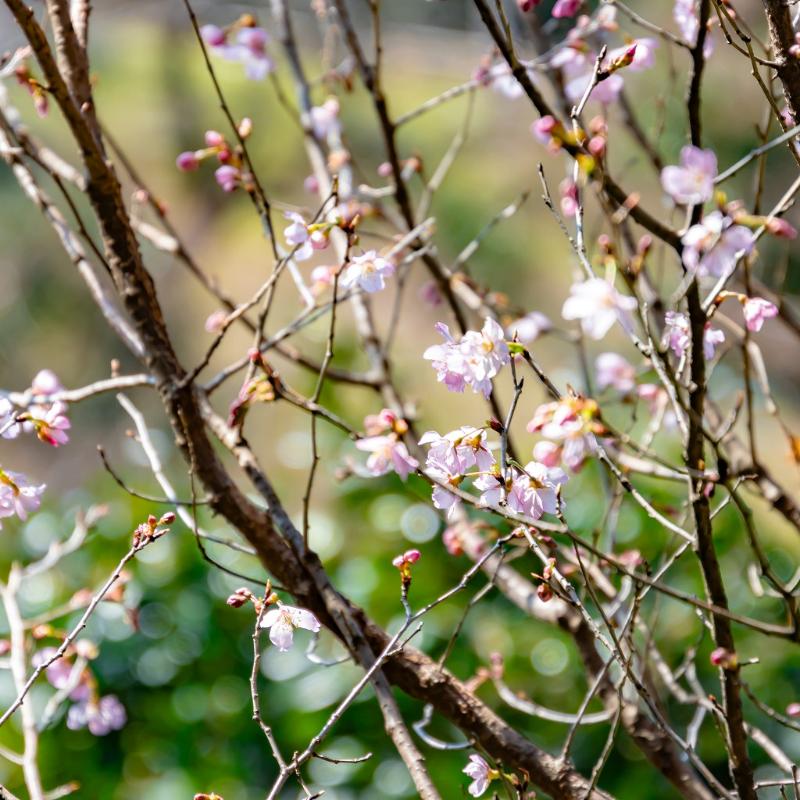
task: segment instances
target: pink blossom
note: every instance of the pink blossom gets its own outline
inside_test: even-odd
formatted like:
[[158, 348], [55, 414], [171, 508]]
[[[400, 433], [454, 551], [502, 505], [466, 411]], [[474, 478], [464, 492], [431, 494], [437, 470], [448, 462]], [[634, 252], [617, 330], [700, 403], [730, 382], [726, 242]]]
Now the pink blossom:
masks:
[[321, 626], [319, 621], [311, 611], [283, 604], [279, 602], [277, 607], [269, 609], [264, 616], [261, 623], [261, 628], [270, 628], [270, 641], [277, 647], [280, 652], [285, 652], [289, 650], [293, 643], [294, 630], [299, 627], [316, 633], [320, 630]]
[[435, 508], [447, 512], [448, 519], [452, 518], [455, 511], [461, 503], [461, 498], [457, 495], [445, 488], [446, 484], [456, 487], [461, 483], [462, 475], [454, 475], [436, 465], [428, 467], [426, 471], [428, 476], [437, 482], [432, 489], [432, 501]]
[[457, 527], [451, 526], [443, 530], [442, 540], [446, 550], [451, 556], [458, 556], [463, 554], [463, 544], [461, 535]]
[[578, 187], [571, 178], [565, 178], [559, 185], [559, 192], [561, 196], [560, 205], [562, 213], [565, 217], [570, 218], [574, 217], [578, 211], [579, 205]]
[[421, 557], [421, 552], [417, 549], [410, 549], [392, 559], [392, 565], [399, 569], [412, 565], [418, 561]]
[[766, 319], [775, 317], [778, 313], [778, 306], [760, 297], [746, 298], [743, 307], [743, 311], [747, 329], [753, 332], [760, 331]]
[[492, 89], [503, 95], [509, 99], [514, 100], [520, 97], [524, 94], [524, 90], [518, 80], [512, 73], [507, 64], [501, 63], [490, 68], [487, 73], [486, 78], [490, 83]]
[[266, 46], [269, 37], [266, 31], [259, 27], [240, 27], [236, 32], [233, 42], [228, 42], [228, 36], [224, 30], [214, 25], [206, 25], [201, 28], [201, 35], [209, 49], [212, 53], [228, 61], [241, 63], [244, 67], [246, 77], [252, 80], [262, 80], [274, 69], [274, 65], [266, 50]]
[[20, 412], [6, 397], [0, 397], [0, 435], [6, 439], [14, 439], [22, 432], [22, 423], [15, 421]]
[[[595, 401], [587, 398], [568, 396], [560, 400], [540, 405], [527, 425], [528, 433], [539, 433], [548, 440], [559, 443], [561, 459], [565, 465], [573, 471], [580, 470], [587, 457], [593, 454], [597, 448], [597, 435], [605, 434], [605, 428], [599, 418], [599, 408]], [[551, 451], [551, 456], [555, 456], [555, 451]]]
[[510, 356], [503, 329], [495, 320], [487, 317], [480, 332], [468, 331], [457, 342], [451, 335], [448, 327], [442, 323], [437, 323], [437, 330], [445, 337], [445, 343], [427, 348], [423, 357], [431, 362], [437, 373], [438, 380], [445, 383], [450, 391], [463, 391], [464, 385], [470, 385], [473, 390], [481, 393], [488, 397], [492, 389], [491, 381], [503, 366], [509, 362]]
[[599, 278], [593, 278], [583, 282], [572, 284], [570, 291], [571, 295], [565, 302], [562, 309], [562, 316], [568, 320], [580, 320], [583, 331], [591, 337], [598, 340], [604, 337], [618, 319], [624, 327], [630, 324], [629, 312], [637, 307], [636, 298], [620, 294], [609, 282]]
[[[699, 21], [696, 8], [696, 0], [675, 0], [673, 11], [673, 16], [683, 38], [689, 45], [694, 46], [696, 42], [699, 31]], [[707, 58], [713, 53], [713, 41], [710, 35], [707, 33], [704, 45], [704, 57]]]
[[292, 223], [284, 229], [284, 237], [289, 245], [297, 248], [293, 256], [296, 261], [303, 261], [309, 259], [313, 253], [313, 247], [305, 220], [298, 212], [286, 211], [283, 216]]
[[204, 326], [205, 330], [209, 333], [219, 333], [223, 328], [228, 315], [227, 311], [223, 309], [217, 309], [209, 315], [205, 321]]
[[426, 431], [419, 441], [419, 445], [430, 445], [426, 463], [428, 467], [437, 466], [455, 475], [462, 475], [472, 468], [482, 471], [490, 470], [495, 460], [486, 444], [486, 430], [463, 426], [442, 436], [434, 431]]
[[217, 47], [222, 45], [225, 43], [226, 37], [224, 30], [216, 25], [208, 24], [201, 27], [200, 30], [201, 36], [206, 44], [213, 47]]
[[[691, 328], [690, 321], [687, 315], [679, 312], [666, 312], [665, 317], [665, 339], [673, 353], [679, 358], [689, 351], [691, 344]], [[714, 357], [717, 346], [726, 340], [722, 330], [711, 328], [710, 323], [706, 323], [703, 342], [704, 356], [708, 360]]]
[[531, 126], [531, 132], [534, 137], [544, 145], [549, 145], [552, 141], [554, 132], [558, 129], [559, 124], [555, 118], [550, 115], [545, 115], [534, 122]]
[[582, 0], [557, 0], [552, 10], [552, 16], [555, 18], [570, 18], [575, 16], [580, 8]]
[[419, 466], [419, 462], [409, 454], [405, 444], [400, 440], [396, 434], [373, 436], [361, 439], [356, 442], [356, 447], [360, 450], [371, 453], [366, 463], [366, 468], [369, 474], [376, 477], [395, 471], [403, 480]]
[[690, 144], [682, 148], [680, 156], [681, 166], [668, 166], [663, 168], [661, 174], [662, 187], [672, 198], [676, 203], [687, 205], [694, 205], [706, 202], [713, 196], [714, 188], [714, 179], [717, 174], [717, 159], [715, 153], [711, 150], [703, 150]]
[[199, 160], [193, 151], [186, 151], [179, 154], [176, 159], [176, 165], [178, 169], [185, 172], [198, 170], [199, 166]]
[[443, 344], [433, 345], [427, 348], [423, 354], [423, 358], [432, 362], [432, 366], [437, 372], [437, 380], [444, 383], [449, 391], [462, 392], [466, 384], [467, 366], [466, 360], [459, 347], [458, 341], [453, 338], [448, 327], [445, 323], [437, 322], [435, 327], [445, 340]]
[[66, 415], [66, 405], [60, 402], [55, 402], [48, 408], [42, 418], [32, 416], [28, 417], [36, 432], [37, 437], [42, 441], [56, 447], [69, 442], [69, 435], [65, 432], [71, 428], [71, 424]]
[[[51, 663], [45, 670], [45, 674], [48, 681], [54, 688], [61, 689], [67, 686], [71, 677], [74, 665], [65, 657], [61, 657]], [[91, 689], [86, 679], [87, 675], [84, 673], [78, 683], [71, 691], [69, 697], [75, 701], [86, 701], [91, 695]], [[46, 647], [34, 653], [31, 661], [34, 667], [38, 667], [49, 662], [57, 652], [57, 647]]]
[[231, 165], [223, 165], [216, 169], [214, 174], [216, 182], [224, 191], [229, 193], [234, 191], [238, 186], [241, 180], [241, 173], [239, 169]]
[[732, 219], [718, 210], [705, 215], [701, 222], [690, 227], [681, 240], [683, 245], [682, 260], [688, 270], [695, 271], [702, 276], [721, 276], [733, 268], [737, 260], [751, 251], [755, 243], [752, 233], [745, 226], [734, 224]]
[[556, 467], [561, 463], [562, 457], [561, 447], [555, 443], [550, 441], [543, 440], [534, 444], [533, 453], [534, 460], [539, 462], [548, 467]]
[[108, 695], [98, 700], [91, 698], [70, 707], [67, 717], [67, 727], [72, 730], [76, 730], [87, 727], [94, 736], [104, 736], [112, 731], [121, 729], [127, 722], [126, 710], [115, 695]]
[[469, 757], [469, 763], [462, 771], [473, 780], [468, 788], [469, 794], [474, 797], [479, 797], [486, 791], [492, 778], [491, 773], [493, 772], [486, 761], [480, 755], [474, 754]]
[[481, 491], [480, 504], [489, 507], [505, 506], [514, 513], [525, 515], [533, 519], [538, 519], [545, 513], [554, 514], [558, 509], [557, 489], [568, 479], [560, 468], [549, 468], [538, 462], [530, 461], [522, 471], [512, 468], [505, 482], [497, 470], [480, 476], [475, 482], [475, 487]]
[[31, 390], [34, 395], [44, 395], [48, 396], [64, 390], [62, 383], [54, 372], [49, 369], [42, 369], [34, 377], [31, 384]]
[[635, 383], [635, 369], [625, 358], [615, 352], [604, 352], [599, 355], [595, 362], [597, 389], [601, 391], [610, 386], [621, 393], [626, 394], [633, 390]]
[[16, 515], [21, 520], [26, 520], [28, 513], [35, 511], [40, 505], [40, 497], [46, 488], [44, 484], [37, 486], [31, 485], [25, 474], [0, 469], [0, 519]]
[[548, 317], [541, 312], [533, 311], [506, 326], [506, 334], [510, 340], [516, 336], [517, 341], [526, 344], [533, 342], [542, 334], [552, 329], [552, 323]]
[[375, 250], [370, 250], [359, 256], [354, 257], [349, 263], [343, 273], [340, 282], [344, 288], [352, 288], [357, 286], [367, 293], [374, 293], [385, 288], [385, 279], [394, 274], [395, 267], [392, 262], [378, 255]]
[[320, 106], [310, 108], [311, 125], [314, 136], [321, 141], [325, 141], [331, 136], [338, 136], [340, 132], [339, 111], [340, 111], [339, 100], [335, 97], [330, 97]]

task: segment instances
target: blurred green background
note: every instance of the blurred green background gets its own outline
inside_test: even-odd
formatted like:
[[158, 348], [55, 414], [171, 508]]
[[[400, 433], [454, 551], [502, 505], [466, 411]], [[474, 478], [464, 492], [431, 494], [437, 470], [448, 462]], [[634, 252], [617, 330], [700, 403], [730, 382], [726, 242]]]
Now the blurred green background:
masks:
[[[61, 718], [42, 737], [41, 767], [48, 787], [78, 779], [80, 798], [171, 800], [214, 789], [227, 800], [263, 797], [275, 770], [263, 737], [251, 719], [248, 679], [252, 653], [252, 612], [227, 608], [225, 597], [242, 582], [205, 564], [188, 529], [177, 523], [170, 535], [144, 551], [132, 567], [125, 603], [139, 609], [139, 631], [134, 631], [118, 606], [101, 606], [85, 634], [102, 645], [94, 668], [104, 693], [117, 693], [130, 716], [125, 730], [102, 738], [67, 730]], [[225, 127], [181, 5], [176, 3], [103, 3], [92, 15], [92, 57], [100, 117], [162, 202], [197, 260], [236, 299], [248, 298], [272, 268], [268, 249], [246, 196], [219, 192], [207, 167], [187, 176], [173, 168], [176, 153], [201, 146], [205, 129]], [[534, 114], [526, 103], [483, 89], [477, 92], [467, 141], [433, 205], [438, 253], [448, 264], [494, 215], [525, 191], [532, 194], [517, 216], [497, 227], [468, 264], [475, 279], [556, 320], [575, 268], [569, 249], [543, 202], [535, 167], [542, 160], [553, 192], [565, 174], [563, 161], [548, 155], [528, 134]], [[24, 524], [6, 521], [0, 539], [1, 574], [14, 559], [32, 559], [69, 533], [76, 510], [101, 501], [111, 509], [84, 549], [23, 591], [24, 612], [35, 616], [84, 588], [99, 585], [127, 548], [132, 528], [158, 507], [126, 496], [102, 469], [95, 449], [99, 443], [131, 485], [160, 495], [131, 436], [132, 423], [110, 394], [72, 408], [73, 441], [56, 452], [29, 440], [2, 443], [2, 464], [48, 484], [44, 506]], [[423, 551], [411, 591], [414, 606], [430, 600], [460, 579], [469, 562], [446, 555], [440, 538], [444, 525], [430, 506], [426, 486], [419, 480], [336, 478], [337, 467], [361, 456], [340, 432], [320, 423], [321, 464], [311, 518], [311, 540], [337, 584], [391, 630], [403, 616], [392, 556], [413, 544]], [[139, 370], [106, 327], [46, 224], [3, 165], [0, 178], [0, 387], [21, 391], [42, 367], [52, 368], [69, 388], [107, 376], [111, 358], [121, 359], [123, 373]], [[465, 680], [496, 651], [506, 658], [508, 685], [551, 707], [574, 712], [586, 691], [586, 679], [568, 636], [526, 617], [494, 592], [470, 613], [447, 665]], [[467, 2], [410, 3], [386, 5], [384, 76], [391, 112], [398, 115], [470, 76], [489, 47]], [[304, 659], [301, 646], [284, 655], [267, 646], [262, 663], [262, 709], [286, 755], [303, 747], [358, 677], [352, 665], [322, 668]], [[388, 744], [371, 693], [366, 691], [337, 726], [322, 752], [337, 756], [375, 755], [363, 765], [310, 764], [307, 778], [334, 800], [384, 800], [414, 796], [405, 768]], [[234, 113], [255, 121], [251, 148], [260, 176], [277, 206], [314, 209], [314, 199], [302, 190], [308, 168], [295, 125], [278, 101], [272, 84], [246, 82], [239, 66], [215, 62]], [[484, 423], [487, 408], [472, 395], [448, 395], [421, 357], [441, 313], [417, 299], [426, 277], [416, 264], [401, 301], [403, 316], [393, 349], [398, 383], [419, 412], [419, 430]], [[725, 167], [754, 147], [765, 110], [746, 61], [726, 49], [717, 30], [717, 52], [708, 69], [704, 118], [707, 139]], [[299, 518], [310, 456], [309, 418], [295, 409], [280, 404], [259, 407], [248, 417], [248, 434], [292, 514]], [[655, 70], [626, 77], [632, 108], [672, 164], [687, 131], [682, 102], [688, 60], [661, 45]], [[202, 323], [217, 306], [179, 263], [143, 244], [183, 363], [196, 364], [211, 340]], [[760, 697], [780, 710], [800, 696], [799, 649], [737, 629], [739, 655], [761, 659], [744, 676]], [[747, 584], [747, 547], [737, 515], [729, 507], [717, 518], [716, 537], [734, 610], [781, 622], [775, 603], [754, 597]], [[468, 100], [462, 96], [401, 129], [401, 156], [418, 155], [429, 177], [464, 123]], [[347, 143], [354, 154], [359, 182], [382, 185], [375, 169], [384, 159], [370, 101], [357, 81], [352, 92], [339, 91]], [[621, 799], [676, 797], [623, 733], [599, 783]], [[773, 322], [759, 336], [784, 421], [798, 431], [796, 344]], [[647, 206], [668, 219], [656, 176], [610, 110], [610, 161], [624, 186], [639, 189]], [[688, 607], [651, 595], [645, 608], [660, 647], [674, 667], [701, 633], [701, 623]], [[591, 464], [566, 489], [568, 520], [587, 537], [600, 530], [607, 501], [599, 471]], [[626, 498], [615, 533], [619, 550], [638, 548], [653, 563], [674, 544]], [[779, 575], [791, 576], [800, 558], [798, 535], [754, 500], [759, 531]], [[760, 453], [789, 489], [798, 490], [798, 476], [783, 435], [758, 396]], [[428, 616], [416, 644], [437, 657], [482, 579]], [[146, 389], [129, 393], [148, 417], [154, 440], [182, 497], [190, 492], [183, 465], [176, 459], [160, 406]], [[764, 240], [758, 274], [775, 289], [798, 290], [798, 248]], [[370, 390], [327, 383], [322, 400], [356, 427], [382, 404]], [[422, 746], [444, 798], [464, 796], [466, 752], [441, 752]], [[76, 156], [56, 110], [38, 121], [25, 94], [9, 82], [9, 92], [34, 131], [71, 161]], [[556, 750], [566, 729], [509, 710], [486, 684], [478, 693], [536, 743]], [[550, 337], [534, 350], [557, 384], [584, 382], [575, 351]], [[308, 2], [292, 3], [310, 75], [318, 76], [321, 43]], [[715, 371], [712, 394], [727, 410], [740, 390], [740, 355], [733, 349]], [[769, 208], [792, 181], [792, 161], [778, 149], [768, 159], [762, 208]], [[268, 3], [197, 5], [201, 22], [227, 23], [250, 9], [270, 28]], [[604, 746], [607, 725], [582, 729], [572, 749], [578, 768], [588, 772]], [[335, 364], [361, 369], [366, 366], [347, 311], [342, 314]], [[523, 427], [544, 395], [531, 380], [517, 414], [516, 442], [525, 456], [534, 442]], [[721, 740], [708, 721], [699, 740], [699, 752], [723, 780], [727, 777]], [[297, 294], [286, 279], [268, 329], [276, 330], [300, 311]], [[800, 756], [799, 738], [748, 707], [750, 714], [793, 758]], [[218, 368], [240, 357], [251, 343], [249, 333], [233, 330], [215, 357]], [[316, 360], [324, 354], [327, 319], [292, 340]], [[659, 508], [679, 508], [682, 487], [639, 481]], [[275, 364], [294, 389], [311, 395], [316, 377], [276, 357]], [[690, 556], [670, 572], [673, 585], [685, 591], [703, 591]], [[212, 545], [213, 557], [232, 568], [261, 577], [256, 561]], [[680, 282], [673, 256], [659, 254], [651, 262], [665, 291]], [[728, 186], [729, 196], [752, 200], [755, 171], [750, 167]], [[718, 690], [705, 639], [699, 653], [700, 678], [710, 693]], [[25, 797], [18, 768], [0, 759], [0, 782]], [[669, 4], [632, 3], [673, 30]], [[630, 344], [616, 335], [590, 347], [590, 356], [614, 346], [635, 361]], [[0, 51], [21, 43], [9, 19], [0, 15]], [[385, 331], [395, 287], [376, 300], [377, 318]], [[631, 408], [610, 402], [602, 406], [610, 419], [627, 426]], [[285, 93], [292, 89], [279, 47], [271, 45]], [[239, 387], [234, 378], [215, 397], [223, 411]], [[690, 723], [691, 709], [668, 706], [681, 731]], [[778, 774], [754, 745], [759, 778]], [[0, 706], [14, 698], [6, 671], [0, 672]], [[674, 435], [657, 439], [665, 455], [681, 457]], [[209, 532], [231, 536], [224, 523], [199, 515]], [[420, 718], [420, 704], [400, 698], [408, 722]], [[53, 691], [42, 681], [31, 695], [37, 709]], [[6, 725], [0, 743], [19, 746], [19, 731]], [[431, 731], [457, 741], [459, 734], [438, 720]], [[538, 566], [525, 554], [514, 563], [525, 576]], [[738, 4], [758, 28], [758, 2]], [[591, 215], [586, 225], [590, 243], [602, 229]], [[500, 397], [507, 406], [511, 387], [500, 383]], [[324, 634], [320, 651], [338, 653]], [[365, 231], [381, 232], [380, 222], [367, 222]], [[624, 32], [642, 33], [621, 17]], [[533, 51], [520, 28], [523, 52]], [[366, 25], [364, 5], [353, 10]]]

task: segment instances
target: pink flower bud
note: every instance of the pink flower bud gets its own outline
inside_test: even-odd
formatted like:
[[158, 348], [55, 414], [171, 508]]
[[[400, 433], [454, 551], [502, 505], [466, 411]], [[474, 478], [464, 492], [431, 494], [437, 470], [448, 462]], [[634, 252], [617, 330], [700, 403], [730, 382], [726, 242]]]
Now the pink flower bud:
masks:
[[170, 525], [174, 523], [176, 518], [175, 513], [170, 511], [164, 514], [159, 521], [159, 525]]
[[381, 177], [387, 178], [392, 176], [393, 173], [392, 166], [389, 162], [383, 162], [378, 166], [377, 170], [377, 174]]
[[222, 146], [225, 142], [224, 136], [219, 131], [209, 130], [205, 132], [204, 138], [205, 142], [208, 147], [217, 147]]
[[199, 161], [194, 152], [187, 151], [179, 154], [176, 160], [176, 165], [179, 170], [186, 172], [198, 169], [199, 165]]
[[305, 191], [312, 194], [316, 194], [319, 190], [319, 182], [315, 175], [310, 175], [305, 178], [303, 185]]
[[208, 316], [204, 324], [205, 330], [210, 333], [216, 333], [221, 331], [227, 318], [227, 312], [222, 309], [218, 309]]
[[800, 717], [800, 702], [793, 702], [786, 707], [786, 712], [787, 716], [792, 717]]
[[797, 231], [792, 225], [782, 218], [771, 218], [766, 221], [765, 226], [769, 233], [779, 238], [794, 239], [797, 237]]
[[606, 147], [606, 139], [602, 136], [598, 135], [592, 137], [587, 144], [587, 148], [592, 155], [596, 157], [600, 157], [604, 154]]
[[231, 166], [225, 165], [215, 169], [215, 179], [222, 189], [226, 192], [233, 192], [237, 187], [241, 177], [238, 168]]
[[226, 39], [225, 32], [218, 26], [212, 24], [201, 26], [200, 32], [203, 40], [207, 45], [214, 47], [223, 45]]
[[240, 122], [238, 126], [238, 132], [241, 138], [245, 139], [249, 137], [252, 132], [254, 127], [252, 119], [248, 117], [244, 117]]

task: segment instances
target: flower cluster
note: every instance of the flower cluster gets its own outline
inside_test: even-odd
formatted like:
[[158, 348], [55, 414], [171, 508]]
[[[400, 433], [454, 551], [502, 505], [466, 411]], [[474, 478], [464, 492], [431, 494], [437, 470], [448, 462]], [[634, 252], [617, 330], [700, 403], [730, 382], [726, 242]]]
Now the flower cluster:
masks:
[[493, 319], [487, 317], [480, 332], [468, 330], [458, 341], [452, 336], [447, 325], [440, 322], [435, 327], [444, 339], [444, 343], [428, 347], [425, 351], [423, 357], [431, 362], [437, 373], [438, 381], [444, 383], [450, 391], [462, 392], [467, 384], [475, 391], [488, 397], [492, 390], [492, 380], [511, 359], [503, 328]]
[[211, 24], [201, 26], [200, 33], [211, 53], [228, 61], [242, 64], [247, 78], [254, 80], [263, 80], [275, 67], [266, 49], [269, 37], [266, 31], [257, 25], [253, 15], [245, 14], [226, 28]]
[[[679, 312], [667, 312], [665, 316], [665, 329], [664, 333], [665, 341], [676, 357], [681, 358], [689, 351], [691, 344], [691, 331], [690, 320], [686, 314]], [[717, 346], [726, 340], [724, 334], [721, 330], [711, 327], [711, 323], [706, 323], [704, 331], [703, 344], [704, 355], [707, 360], [714, 357]]]
[[[176, 160], [176, 165], [180, 170], [185, 172], [197, 170], [204, 159], [215, 158], [220, 165], [214, 172], [215, 179], [220, 188], [227, 193], [231, 193], [241, 186], [248, 190], [252, 188], [249, 173], [244, 170], [244, 165], [240, 149], [230, 144], [222, 133], [212, 130], [207, 130], [204, 135], [205, 147], [194, 151], [186, 151], [179, 154]], [[238, 127], [240, 136], [244, 139], [252, 132], [252, 123], [249, 118], [243, 118]]]
[[71, 687], [67, 697], [74, 702], [67, 711], [67, 727], [73, 730], [86, 728], [95, 736], [104, 736], [115, 730], [121, 729], [127, 723], [127, 715], [124, 707], [115, 695], [99, 696], [97, 682], [90, 668], [76, 666], [75, 656], [88, 660], [96, 658], [98, 652], [96, 647], [92, 642], [84, 640], [68, 648], [60, 657], [56, 658], [59, 649], [51, 646], [43, 648], [34, 654], [32, 662], [35, 667], [46, 665], [45, 674], [49, 683], [58, 690], [66, 690]]
[[588, 456], [597, 450], [597, 438], [606, 435], [607, 431], [600, 417], [599, 405], [593, 399], [574, 394], [553, 402], [540, 405], [527, 425], [528, 432], [541, 434], [547, 441], [538, 443], [534, 449], [534, 457], [547, 465], [552, 465], [562, 462], [573, 471], [580, 470]]

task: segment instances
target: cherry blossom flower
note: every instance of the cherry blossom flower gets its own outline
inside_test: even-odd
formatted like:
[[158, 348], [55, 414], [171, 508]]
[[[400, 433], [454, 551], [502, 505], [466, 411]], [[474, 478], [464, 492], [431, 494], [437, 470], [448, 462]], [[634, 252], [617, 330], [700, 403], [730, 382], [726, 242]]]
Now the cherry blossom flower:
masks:
[[514, 513], [525, 515], [533, 519], [538, 519], [545, 513], [554, 514], [558, 509], [558, 487], [568, 479], [560, 468], [551, 468], [532, 460], [521, 470], [512, 467], [504, 481], [497, 466], [492, 472], [480, 476], [475, 482], [475, 487], [481, 491], [480, 505], [491, 507], [505, 506]]
[[14, 439], [22, 432], [22, 423], [15, 421], [20, 412], [6, 397], [0, 397], [0, 435], [6, 439]]
[[214, 175], [216, 181], [221, 188], [227, 193], [234, 192], [241, 182], [242, 176], [240, 169], [232, 165], [222, 165], [215, 170]]
[[21, 520], [26, 520], [28, 513], [37, 510], [40, 504], [40, 497], [46, 488], [44, 484], [36, 486], [31, 484], [24, 474], [0, 468], [0, 519], [16, 515]]
[[485, 80], [491, 85], [492, 89], [496, 91], [512, 101], [521, 97], [524, 93], [523, 88], [506, 63], [501, 63], [490, 68], [487, 72]]
[[557, 0], [551, 12], [554, 18], [570, 18], [575, 16], [580, 8], [582, 0]]
[[562, 309], [562, 316], [568, 320], [579, 320], [584, 333], [597, 340], [603, 338], [618, 319], [625, 328], [630, 324], [629, 312], [636, 308], [637, 302], [635, 298], [621, 294], [606, 280], [599, 278], [593, 278], [573, 284], [570, 290], [571, 295], [565, 302]]
[[509, 351], [505, 338], [505, 334], [501, 326], [494, 320], [487, 317], [480, 332], [468, 331], [462, 337], [460, 347], [466, 361], [468, 372], [466, 379], [474, 391], [483, 393], [487, 398], [492, 390], [491, 380], [510, 359]]
[[293, 643], [294, 629], [301, 628], [317, 633], [321, 627], [320, 623], [313, 613], [307, 610], [283, 604], [279, 602], [277, 606], [268, 610], [261, 621], [261, 628], [270, 628], [270, 641], [282, 652], [288, 651]]
[[38, 438], [42, 441], [55, 447], [69, 442], [69, 435], [65, 432], [71, 428], [71, 424], [66, 415], [66, 405], [60, 402], [55, 402], [47, 409], [43, 417], [35, 417], [32, 413], [26, 414], [26, 419], [33, 427]]
[[604, 352], [597, 357], [595, 363], [596, 378], [598, 392], [610, 386], [621, 393], [626, 394], [633, 390], [635, 383], [635, 369], [625, 358], [615, 352]]
[[472, 754], [469, 758], [469, 763], [462, 771], [472, 779], [472, 781], [468, 788], [469, 794], [474, 797], [480, 797], [488, 788], [490, 783], [497, 775], [496, 771], [491, 769], [487, 762], [480, 756], [476, 754]]
[[52, 395], [65, 389], [56, 374], [51, 369], [43, 369], [36, 374], [31, 384], [31, 389], [34, 395]]
[[549, 468], [539, 462], [531, 461], [526, 464], [522, 472], [515, 470], [511, 487], [507, 494], [506, 505], [513, 512], [526, 515], [534, 519], [539, 519], [544, 513], [553, 514], [558, 511], [558, 487], [567, 482], [567, 475], [559, 468]]
[[491, 380], [510, 359], [509, 351], [504, 332], [500, 325], [491, 318], [486, 318], [481, 332], [467, 331], [460, 340], [455, 340], [445, 324], [437, 323], [436, 328], [445, 339], [445, 343], [427, 348], [423, 355], [426, 360], [430, 360], [437, 373], [437, 379], [445, 384], [450, 391], [462, 392], [466, 385], [488, 397], [492, 389]]
[[274, 69], [274, 65], [266, 50], [266, 46], [269, 39], [267, 32], [261, 27], [246, 25], [236, 30], [232, 42], [228, 42], [228, 36], [224, 30], [215, 25], [204, 25], [200, 30], [202, 38], [212, 53], [228, 61], [241, 63], [244, 67], [246, 78], [253, 80], [262, 80]]
[[319, 141], [325, 141], [332, 135], [338, 136], [341, 129], [339, 119], [340, 106], [337, 97], [330, 97], [320, 106], [315, 106], [310, 109], [311, 124], [314, 135]]
[[695, 271], [701, 276], [721, 276], [734, 267], [737, 259], [749, 253], [753, 249], [755, 242], [752, 232], [742, 225], [735, 224], [731, 218], [717, 210], [704, 216], [701, 222], [690, 227], [681, 240], [683, 245], [682, 260], [688, 270]]
[[[45, 670], [45, 675], [49, 683], [56, 689], [64, 689], [69, 683], [74, 666], [67, 657], [62, 657], [49, 664]], [[69, 698], [75, 701], [86, 701], [92, 695], [88, 680], [88, 673], [84, 672], [80, 680], [70, 693]], [[57, 647], [46, 647], [34, 653], [31, 660], [34, 667], [38, 667], [49, 662], [57, 652]]]
[[286, 211], [283, 216], [292, 223], [284, 229], [284, 237], [289, 245], [297, 248], [293, 256], [296, 261], [303, 261], [309, 259], [313, 254], [314, 249], [308, 229], [305, 220], [298, 212]]
[[392, 559], [392, 565], [402, 571], [404, 569], [417, 562], [421, 557], [421, 552], [417, 549], [410, 549]]
[[562, 458], [561, 447], [555, 443], [550, 441], [543, 440], [534, 444], [533, 453], [534, 460], [543, 464], [548, 467], [557, 467], [561, 462]]
[[344, 288], [351, 288], [357, 286], [367, 293], [374, 293], [385, 288], [385, 279], [394, 274], [395, 267], [392, 262], [378, 255], [375, 250], [370, 250], [359, 256], [354, 257], [345, 268], [340, 281]]
[[[578, 396], [568, 396], [556, 401], [540, 405], [527, 425], [528, 433], [539, 433], [548, 440], [559, 443], [561, 459], [565, 465], [575, 472], [581, 469], [587, 457], [593, 454], [597, 449], [597, 437], [606, 433], [605, 427], [600, 419], [599, 408], [595, 400]], [[552, 450], [551, 457], [556, 454]]]
[[495, 460], [486, 444], [486, 430], [463, 426], [442, 436], [434, 431], [426, 431], [419, 441], [419, 445], [430, 445], [426, 465], [430, 467], [439, 467], [455, 475], [462, 475], [474, 467], [481, 472], [491, 468]]
[[778, 307], [769, 301], [759, 297], [752, 297], [745, 300], [743, 304], [743, 311], [746, 324], [748, 330], [754, 332], [760, 331], [765, 321], [778, 315]]
[[[699, 21], [696, 8], [696, 0], [676, 0], [673, 9], [673, 16], [683, 38], [689, 45], [694, 46], [696, 42], [699, 31]], [[707, 34], [704, 45], [704, 57], [707, 58], [713, 53], [713, 41], [710, 35]]]
[[447, 512], [448, 519], [452, 518], [462, 499], [457, 495], [445, 488], [446, 484], [457, 488], [463, 480], [463, 474], [453, 474], [434, 463], [426, 468], [426, 474], [437, 483], [432, 487], [432, 501], [435, 508]]
[[108, 695], [98, 699], [91, 698], [70, 707], [67, 716], [67, 727], [72, 730], [78, 730], [86, 727], [94, 736], [104, 736], [112, 731], [121, 729], [127, 723], [127, 715], [124, 707], [115, 695]]
[[[665, 317], [665, 325], [664, 336], [666, 342], [675, 355], [679, 358], [689, 351], [691, 344], [691, 328], [690, 321], [687, 315], [679, 312], [666, 312]], [[720, 330], [711, 327], [710, 323], [706, 323], [703, 342], [704, 356], [708, 361], [714, 357], [717, 345], [725, 341], [724, 333]]]
[[395, 471], [403, 480], [419, 466], [419, 462], [409, 454], [406, 446], [394, 432], [388, 435], [372, 436], [361, 439], [356, 442], [356, 447], [362, 451], [371, 453], [365, 465], [369, 475], [376, 477], [384, 475], [391, 471]]
[[542, 334], [552, 329], [552, 321], [544, 314], [537, 311], [532, 311], [506, 326], [506, 334], [509, 339], [516, 337], [517, 341], [526, 344], [532, 343]]
[[692, 145], [688, 145], [682, 148], [680, 156], [680, 166], [667, 166], [662, 169], [661, 176], [662, 189], [677, 203], [685, 205], [693, 205], [706, 202], [713, 196], [714, 188], [714, 179], [717, 174], [717, 159], [715, 153], [711, 150], [704, 150]]

